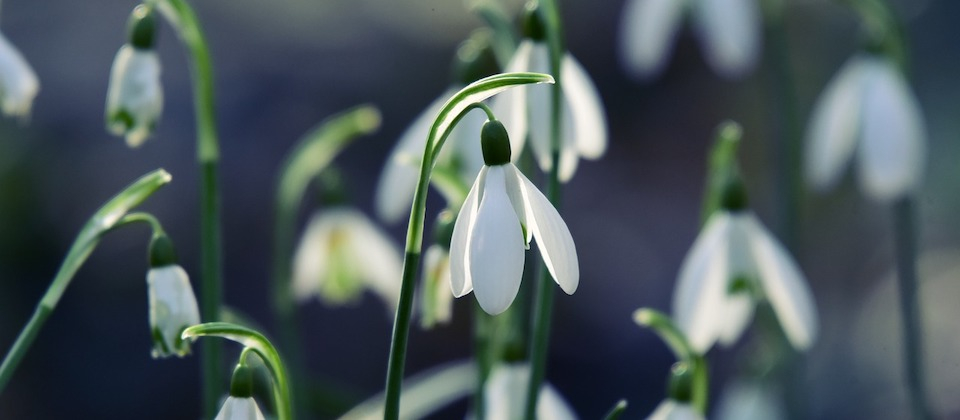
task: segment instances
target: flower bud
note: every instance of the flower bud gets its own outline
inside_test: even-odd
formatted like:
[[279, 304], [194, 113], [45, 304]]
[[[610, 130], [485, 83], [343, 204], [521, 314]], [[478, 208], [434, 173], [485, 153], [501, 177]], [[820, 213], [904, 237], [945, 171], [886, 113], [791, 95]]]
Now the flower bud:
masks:
[[187, 327], [201, 323], [200, 319], [198, 305], [187, 274], [175, 261], [175, 255], [172, 243], [167, 235], [160, 233], [152, 239], [149, 252], [150, 268], [147, 276], [149, 311], [149, 322], [154, 344], [153, 357], [184, 356], [190, 352], [189, 342], [183, 340], [180, 335]]

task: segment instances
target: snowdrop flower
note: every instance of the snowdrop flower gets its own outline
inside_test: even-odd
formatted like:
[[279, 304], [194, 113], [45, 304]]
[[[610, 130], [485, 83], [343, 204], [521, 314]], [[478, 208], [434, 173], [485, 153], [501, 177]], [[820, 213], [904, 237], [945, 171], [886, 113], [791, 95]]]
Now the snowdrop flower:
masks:
[[[607, 142], [607, 128], [604, 108], [596, 88], [584, 68], [568, 52], [561, 59], [559, 80], [562, 86], [561, 115], [562, 120], [559, 168], [559, 179], [563, 182], [569, 181], [575, 173], [580, 157], [597, 160], [605, 153]], [[551, 142], [551, 107], [552, 89], [534, 86], [524, 86], [501, 93], [492, 102], [493, 112], [501, 118], [515, 144], [514, 155], [518, 156], [528, 133], [536, 160], [543, 171], [549, 172], [553, 164]], [[520, 43], [512, 59], [506, 66], [506, 72], [527, 72], [551, 73], [549, 46], [545, 40], [539, 13], [531, 11], [527, 19], [527, 38]]]
[[681, 402], [668, 398], [659, 404], [653, 413], [648, 416], [646, 420], [703, 420], [706, 418], [701, 414], [688, 402]]
[[130, 42], [122, 46], [116, 55], [111, 71], [106, 104], [106, 126], [113, 135], [125, 135], [127, 144], [131, 147], [139, 147], [153, 132], [162, 111], [163, 94], [160, 82], [160, 63], [154, 45], [156, 26], [154, 14], [146, 6], [140, 5], [132, 12], [130, 26]]
[[851, 58], [827, 86], [813, 108], [806, 141], [805, 171], [808, 182], [818, 189], [827, 189], [836, 184], [845, 166], [856, 151], [860, 186], [867, 194], [878, 200], [892, 200], [911, 193], [918, 188], [921, 181], [925, 157], [926, 132], [920, 108], [903, 75], [890, 58], [863, 53]]
[[0, 99], [3, 112], [8, 115], [19, 117], [25, 117], [29, 116], [33, 101], [39, 89], [39, 84], [36, 74], [19, 51], [0, 33]]
[[451, 287], [455, 297], [460, 297], [474, 290], [480, 306], [492, 316], [501, 313], [509, 307], [519, 290], [524, 264], [524, 250], [529, 244], [531, 237], [536, 239], [539, 249], [550, 274], [565, 293], [573, 295], [579, 284], [579, 267], [574, 242], [566, 225], [552, 204], [510, 161], [511, 152], [509, 138], [503, 125], [496, 119], [484, 124], [481, 134], [481, 141], [485, 163], [461, 208], [454, 227], [450, 250]]
[[450, 275], [450, 256], [449, 251], [455, 219], [452, 212], [446, 210], [440, 213], [434, 228], [435, 243], [428, 248], [424, 256], [424, 276], [421, 288], [420, 305], [420, 319], [422, 328], [429, 329], [436, 325], [449, 323], [452, 315], [453, 295], [449, 293]]
[[239, 363], [234, 372], [231, 381], [230, 394], [225, 401], [215, 419], [216, 420], [266, 420], [253, 397], [253, 381], [251, 368]]
[[190, 343], [181, 339], [181, 334], [187, 327], [201, 323], [200, 319], [198, 305], [187, 274], [182, 267], [176, 264], [172, 243], [167, 236], [161, 234], [152, 239], [150, 249], [150, 269], [147, 276], [149, 309], [149, 321], [154, 344], [152, 354], [153, 358], [176, 356], [182, 357], [190, 352]]
[[752, 317], [755, 302], [762, 298], [769, 301], [789, 341], [797, 350], [805, 350], [811, 346], [817, 334], [817, 316], [811, 293], [801, 272], [788, 253], [759, 222], [754, 214], [746, 208], [746, 196], [741, 183], [735, 180], [725, 191], [722, 206], [707, 221], [682, 265], [673, 302], [674, 319], [695, 351], [704, 354], [717, 341], [724, 345], [730, 345], [738, 339]]
[[685, 15], [689, 13], [696, 33], [699, 37], [703, 47], [706, 61], [715, 72], [724, 77], [735, 78], [744, 76], [755, 66], [761, 47], [761, 16], [757, 0], [628, 0], [622, 15], [620, 38], [620, 55], [628, 72], [640, 79], [649, 80], [659, 75], [665, 68], [681, 23]]
[[[484, 386], [484, 412], [487, 418], [494, 419], [518, 419], [524, 417], [525, 402], [530, 373], [529, 363], [499, 364], [493, 368]], [[572, 409], [557, 391], [549, 384], [545, 384], [541, 387], [536, 409], [538, 419], [565, 420], [572, 420], [577, 418]]]
[[355, 209], [342, 206], [328, 208], [312, 217], [294, 256], [293, 285], [294, 296], [301, 302], [315, 295], [326, 303], [332, 305], [341, 305], [357, 299], [364, 288], [368, 288], [380, 296], [390, 308], [394, 308], [399, 298], [401, 273], [402, 267], [398, 250], [385, 233], [376, 227], [371, 220]]

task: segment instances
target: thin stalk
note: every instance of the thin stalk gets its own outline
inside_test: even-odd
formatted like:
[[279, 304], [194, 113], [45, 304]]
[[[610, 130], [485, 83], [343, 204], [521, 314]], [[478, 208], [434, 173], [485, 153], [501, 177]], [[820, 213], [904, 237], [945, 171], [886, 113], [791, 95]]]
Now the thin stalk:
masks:
[[[201, 174], [200, 197], [201, 245], [201, 300], [200, 304], [201, 318], [208, 322], [219, 320], [222, 295], [222, 278], [220, 200], [218, 167], [219, 157], [219, 145], [215, 114], [212, 65], [208, 45], [194, 11], [185, 0], [155, 0], [158, 8], [170, 23], [186, 47], [191, 57], [194, 105], [196, 114], [197, 158]], [[203, 389], [203, 412], [205, 417], [210, 418], [216, 414], [218, 401], [224, 390], [221, 383], [222, 367], [220, 363], [222, 347], [218, 341], [209, 340], [201, 346], [201, 362]]]
[[905, 375], [914, 419], [923, 420], [932, 418], [926, 394], [922, 340], [923, 338], [922, 321], [917, 270], [916, 266], [917, 246], [916, 218], [913, 199], [908, 197], [901, 199], [894, 204], [894, 232], [895, 236], [901, 310], [904, 339]]
[[[552, 88], [550, 121], [552, 166], [547, 180], [546, 195], [552, 204], [559, 210], [561, 199], [561, 185], [559, 179], [561, 136], [561, 104], [562, 96], [561, 61], [564, 50], [560, 17], [556, 0], [542, 0], [539, 4], [546, 25], [550, 56], [550, 69], [555, 82]], [[551, 277], [545, 263], [539, 265], [539, 281], [536, 288], [532, 319], [532, 340], [529, 351], [530, 375], [526, 396], [525, 419], [535, 420], [537, 403], [541, 386], [544, 381], [553, 307], [554, 291]]]

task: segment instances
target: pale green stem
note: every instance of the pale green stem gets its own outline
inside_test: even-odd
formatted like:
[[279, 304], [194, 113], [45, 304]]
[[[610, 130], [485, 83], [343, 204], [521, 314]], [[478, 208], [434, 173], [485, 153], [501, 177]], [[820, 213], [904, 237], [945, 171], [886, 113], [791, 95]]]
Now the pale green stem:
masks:
[[277, 414], [279, 420], [288, 420], [292, 419], [291, 391], [287, 372], [275, 347], [261, 333], [245, 327], [225, 322], [212, 322], [192, 326], [184, 330], [182, 334], [182, 339], [194, 339], [205, 336], [216, 336], [237, 342], [257, 353], [267, 366], [274, 380], [273, 393]]
[[692, 404], [701, 414], [706, 415], [708, 403], [709, 389], [708, 367], [705, 358], [694, 350], [690, 345], [685, 336], [667, 315], [650, 308], [641, 308], [634, 312], [633, 318], [637, 324], [654, 330], [673, 352], [678, 360], [687, 364], [694, 373], [692, 388]]
[[121, 223], [128, 211], [140, 204], [162, 186], [170, 182], [171, 178], [170, 174], [161, 169], [145, 175], [126, 188], [100, 208], [85, 225], [77, 236], [51, 284], [39, 303], [32, 316], [5, 357], [0, 368], [0, 395], [47, 319], [54, 309], [76, 273], [96, 247], [103, 235]]
[[628, 404], [626, 399], [622, 399], [617, 402], [605, 416], [604, 419], [607, 420], [618, 420], [626, 409]]
[[911, 407], [914, 419], [923, 420], [932, 418], [926, 394], [923, 353], [923, 335], [919, 285], [916, 266], [917, 248], [916, 218], [913, 198], [904, 198], [894, 203], [894, 230], [896, 245], [898, 280], [904, 339], [904, 368]]
[[532, 73], [510, 73], [494, 75], [472, 83], [458, 92], [443, 106], [433, 124], [425, 146], [418, 183], [416, 188], [408, 225], [400, 294], [393, 329], [386, 381], [384, 419], [391, 420], [399, 418], [400, 411], [399, 407], [405, 358], [417, 275], [421, 255], [426, 202], [426, 198], [434, 165], [437, 157], [451, 130], [464, 115], [474, 108], [480, 108], [492, 116], [488, 108], [479, 102], [514, 85], [537, 83], [550, 83], [554, 80], [548, 75]]
[[[188, 50], [191, 59], [193, 83], [194, 109], [196, 115], [197, 157], [201, 175], [200, 191], [201, 253], [200, 303], [201, 319], [208, 321], [219, 321], [222, 296], [222, 280], [220, 200], [218, 167], [219, 157], [219, 145], [215, 114], [212, 64], [207, 42], [195, 13], [186, 0], [148, 0], [150, 4], [156, 5], [174, 29]], [[203, 381], [203, 414], [210, 419], [216, 414], [218, 401], [223, 389], [221, 382], [222, 368], [220, 361], [221, 347], [220, 343], [212, 341], [201, 346], [201, 369]]]

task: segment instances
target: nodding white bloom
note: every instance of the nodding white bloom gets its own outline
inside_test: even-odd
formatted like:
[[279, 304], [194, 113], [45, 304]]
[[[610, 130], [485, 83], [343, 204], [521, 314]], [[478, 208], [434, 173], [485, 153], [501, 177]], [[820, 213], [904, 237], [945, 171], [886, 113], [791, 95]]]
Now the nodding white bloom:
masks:
[[160, 81], [160, 63], [154, 45], [156, 30], [156, 22], [154, 14], [149, 7], [140, 4], [132, 12], [129, 24], [129, 42], [121, 47], [116, 56], [112, 66], [108, 89], [105, 114], [107, 128], [113, 135], [124, 135], [129, 147], [139, 147], [153, 132], [162, 112], [163, 102], [163, 94]]
[[566, 225], [552, 204], [510, 161], [511, 152], [507, 132], [498, 120], [486, 122], [480, 135], [485, 163], [461, 208], [454, 227], [450, 249], [450, 265], [451, 285], [454, 296], [460, 297], [474, 290], [481, 307], [492, 316], [501, 313], [509, 307], [519, 290], [524, 264], [524, 251], [532, 238], [536, 239], [540, 252], [551, 275], [564, 292], [573, 295], [579, 284], [579, 266], [574, 242]]
[[867, 194], [878, 200], [893, 200], [915, 191], [920, 186], [925, 158], [926, 131], [920, 108], [903, 75], [891, 59], [871, 54], [860, 54], [851, 58], [827, 86], [817, 101], [812, 112], [806, 139], [805, 171], [808, 182], [818, 189], [827, 189], [836, 184], [846, 165], [856, 150], [860, 186]]
[[312, 217], [295, 253], [293, 271], [293, 293], [298, 300], [303, 301], [315, 295], [329, 305], [341, 305], [356, 300], [364, 289], [368, 288], [380, 296], [390, 308], [395, 308], [399, 297], [402, 266], [398, 250], [391, 240], [362, 213], [354, 209], [342, 206], [325, 209]]
[[[523, 418], [530, 375], [530, 367], [528, 363], [506, 363], [495, 366], [492, 370], [484, 386], [484, 412], [487, 418], [496, 419], [516, 419]], [[563, 420], [572, 420], [578, 417], [559, 393], [549, 384], [545, 383], [541, 388], [536, 407], [536, 418], [540, 419]]]
[[254, 398], [250, 397], [239, 397], [229, 396], [224, 403], [214, 420], [265, 420], [264, 416], [260, 410]]
[[5, 114], [18, 117], [29, 117], [33, 101], [39, 90], [39, 83], [36, 75], [29, 64], [22, 55], [4, 36], [0, 33], [0, 97], [2, 109]]
[[745, 329], [752, 317], [756, 300], [766, 299], [770, 304], [791, 344], [800, 351], [811, 346], [817, 334], [817, 315], [812, 296], [804, 277], [790, 255], [759, 222], [754, 214], [745, 208], [745, 195], [735, 201], [725, 197], [724, 206], [708, 219], [682, 265], [673, 301], [674, 318], [695, 351], [704, 354], [717, 341], [726, 346], [735, 342]]
[[647, 420], [703, 420], [706, 418], [701, 414], [688, 402], [680, 402], [669, 398], [661, 402], [650, 416], [647, 417]]
[[[391, 152], [381, 175], [375, 195], [375, 206], [378, 217], [389, 223], [395, 223], [409, 213], [418, 179], [421, 162], [429, 133], [435, 119], [445, 102], [463, 86], [452, 86], [429, 105], [403, 134]], [[469, 183], [472, 177], [482, 167], [483, 161], [479, 144], [474, 139], [486, 119], [482, 111], [476, 110], [466, 114], [450, 133], [437, 161], [437, 168], [455, 168], [465, 183]]]
[[200, 319], [198, 305], [187, 274], [179, 265], [171, 263], [152, 267], [147, 276], [149, 308], [149, 319], [154, 345], [152, 352], [153, 358], [166, 357], [174, 355], [182, 357], [190, 353], [190, 342], [181, 339], [181, 334], [187, 327], [201, 323]]
[[715, 72], [724, 77], [737, 78], [744, 76], [754, 68], [761, 48], [761, 15], [757, 0], [628, 0], [622, 15], [620, 35], [620, 55], [628, 72], [640, 79], [651, 79], [659, 75], [665, 68], [683, 18], [689, 12], [696, 33], [703, 47], [706, 61]]
[[[563, 182], [570, 180], [575, 173], [580, 157], [588, 159], [598, 159], [605, 153], [607, 144], [607, 128], [604, 108], [596, 88], [588, 74], [578, 61], [566, 52], [561, 59], [559, 81], [562, 87], [561, 110], [561, 131], [559, 165], [559, 179]], [[499, 116], [514, 142], [514, 156], [518, 156], [529, 133], [534, 155], [541, 169], [547, 173], [551, 170], [553, 163], [551, 141], [551, 105], [553, 89], [545, 87], [524, 86], [503, 92], [493, 99], [492, 106], [494, 113]], [[506, 72], [528, 72], [551, 73], [549, 47], [542, 39], [528, 39], [521, 42], [511, 60], [506, 67]]]
[[719, 420], [778, 420], [787, 418], [785, 408], [778, 389], [774, 386], [763, 383], [758, 380], [747, 380], [739, 379], [727, 384], [723, 389], [717, 405], [715, 418]]

